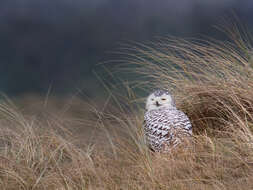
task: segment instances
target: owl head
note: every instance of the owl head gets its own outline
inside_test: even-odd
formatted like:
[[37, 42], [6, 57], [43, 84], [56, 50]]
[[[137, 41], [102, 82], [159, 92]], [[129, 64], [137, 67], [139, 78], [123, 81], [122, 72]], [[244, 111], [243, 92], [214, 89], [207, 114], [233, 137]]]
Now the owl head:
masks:
[[148, 96], [146, 103], [146, 110], [148, 111], [158, 109], [164, 107], [173, 108], [175, 107], [175, 103], [174, 100], [171, 95], [167, 90], [156, 90]]

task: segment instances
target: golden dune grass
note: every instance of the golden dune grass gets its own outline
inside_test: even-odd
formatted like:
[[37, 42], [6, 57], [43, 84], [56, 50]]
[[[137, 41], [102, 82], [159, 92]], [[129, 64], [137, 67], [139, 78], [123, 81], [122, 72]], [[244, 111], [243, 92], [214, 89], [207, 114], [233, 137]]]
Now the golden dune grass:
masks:
[[[131, 65], [130, 72], [136, 72], [141, 78], [148, 78], [148, 85], [138, 81], [125, 86], [128, 95], [120, 96], [111, 89], [109, 97], [102, 106], [97, 105], [76, 100], [72, 102], [75, 108], [68, 107], [61, 113], [54, 110], [51, 114], [48, 106], [40, 110], [40, 114], [25, 112], [6, 100], [1, 103], [0, 108], [0, 186], [2, 190], [19, 189], [57, 189], [61, 190], [88, 189], [164, 189], [186, 190], [190, 189], [203, 190], [215, 189], [222, 190], [253, 189], [253, 129], [252, 113], [253, 105], [253, 91], [252, 64], [249, 57], [250, 47], [240, 42], [226, 43], [212, 40], [208, 41], [189, 41], [177, 39], [161, 39], [160, 41], [149, 46], [139, 45], [128, 49], [126, 70]], [[147, 90], [155, 87], [171, 89], [176, 98], [177, 106], [188, 114], [193, 125], [194, 133], [194, 142], [189, 149], [179, 148], [168, 154], [151, 153], [146, 146], [142, 131], [143, 109], [135, 105], [136, 98], [134, 92], [130, 88], [141, 86]], [[88, 137], [93, 135], [93, 142], [87, 142]], [[90, 129], [93, 127], [97, 129], [94, 135]], [[76, 132], [72, 132], [74, 128], [80, 130]], [[97, 136], [104, 137], [96, 140]], [[40, 116], [45, 112], [44, 117]], [[81, 132], [87, 135], [82, 136]]]

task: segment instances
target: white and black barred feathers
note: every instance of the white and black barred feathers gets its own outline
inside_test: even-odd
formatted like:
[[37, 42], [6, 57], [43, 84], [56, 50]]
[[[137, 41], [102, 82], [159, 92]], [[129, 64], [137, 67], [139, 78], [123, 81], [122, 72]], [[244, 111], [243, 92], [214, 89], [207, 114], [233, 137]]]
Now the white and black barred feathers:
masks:
[[151, 149], [156, 152], [165, 152], [170, 151], [170, 149], [176, 146], [182, 142], [186, 138], [192, 136], [192, 126], [188, 117], [184, 113], [173, 106], [174, 107], [162, 107], [158, 109], [155, 109], [147, 111], [144, 116], [144, 131], [146, 138], [148, 144]]

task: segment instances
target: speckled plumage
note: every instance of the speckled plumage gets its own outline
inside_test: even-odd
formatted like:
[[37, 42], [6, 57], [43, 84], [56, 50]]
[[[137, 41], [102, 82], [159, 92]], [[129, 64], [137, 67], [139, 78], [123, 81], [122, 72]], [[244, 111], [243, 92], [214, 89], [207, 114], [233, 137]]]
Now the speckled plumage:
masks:
[[146, 138], [148, 144], [151, 149], [156, 152], [168, 152], [172, 148], [179, 144], [185, 139], [192, 136], [192, 126], [188, 117], [181, 111], [176, 108], [174, 101], [168, 91], [161, 90], [157, 90], [148, 97], [146, 107], [147, 111], [144, 116], [144, 125], [143, 125]]

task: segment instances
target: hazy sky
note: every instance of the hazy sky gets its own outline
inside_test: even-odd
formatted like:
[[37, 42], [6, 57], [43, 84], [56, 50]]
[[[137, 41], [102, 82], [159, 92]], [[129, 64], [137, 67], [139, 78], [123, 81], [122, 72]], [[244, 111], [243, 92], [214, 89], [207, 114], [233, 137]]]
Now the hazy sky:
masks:
[[253, 0], [135, 0], [0, 0], [0, 90], [9, 93], [19, 93], [37, 91], [45, 91], [51, 83], [55, 89], [61, 91], [76, 87], [81, 83], [85, 83], [85, 81], [92, 81], [91, 71], [96, 63], [101, 61], [105, 61], [111, 57], [107, 52], [116, 49], [119, 43], [129, 40], [141, 42], [151, 40], [156, 36], [174, 35], [181, 36], [198, 36], [199, 34], [212, 35], [216, 35], [212, 27], [217, 24], [222, 16], [227, 15], [233, 11], [251, 28], [253, 24]]

